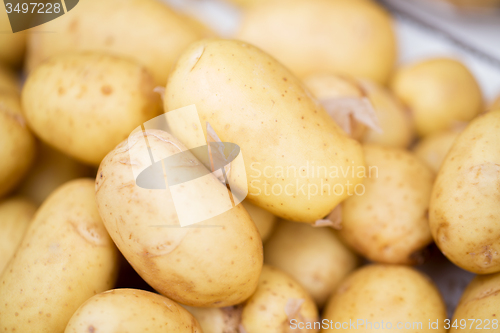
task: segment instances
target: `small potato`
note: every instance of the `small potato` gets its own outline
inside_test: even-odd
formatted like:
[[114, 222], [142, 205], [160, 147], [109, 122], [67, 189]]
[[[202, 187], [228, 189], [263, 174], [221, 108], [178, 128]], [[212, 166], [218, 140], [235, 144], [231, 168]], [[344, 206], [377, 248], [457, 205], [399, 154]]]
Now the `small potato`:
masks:
[[461, 131], [461, 129], [450, 129], [430, 135], [422, 139], [413, 149], [414, 154], [423, 162], [430, 167], [435, 174], [437, 174], [447, 154]]
[[264, 247], [265, 263], [280, 269], [287, 273], [303, 286], [309, 293], [319, 307], [323, 306], [330, 295], [337, 287], [343, 278], [351, 272], [358, 264], [357, 256], [341, 242], [331, 228], [315, 228], [307, 224], [281, 221]]
[[80, 163], [66, 155], [40, 142], [37, 157], [33, 166], [16, 190], [16, 193], [30, 199], [39, 206], [56, 188], [73, 179], [92, 176], [92, 169]]
[[278, 218], [273, 214], [261, 208], [256, 206], [245, 200], [242, 202], [243, 206], [246, 210], [255, 224], [261, 236], [262, 241], [264, 242], [268, 239], [272, 232], [275, 224]]
[[[285, 333], [290, 332], [307, 333], [318, 332], [318, 312], [313, 300], [304, 288], [288, 275], [281, 271], [270, 266], [264, 265], [257, 289], [253, 295], [244, 304], [241, 316], [241, 327], [245, 333]], [[313, 325], [316, 321], [316, 327]]]
[[[154, 78], [154, 82], [158, 85], [165, 85], [172, 66], [183, 49], [196, 40], [206, 37], [212, 36], [212, 32], [193, 19], [176, 13], [165, 4], [157, 0], [86, 0], [80, 2], [76, 7], [63, 16], [31, 30], [28, 45], [28, 53], [27, 62], [28, 70], [32, 71], [44, 61], [56, 55], [81, 51], [98, 51], [117, 55], [132, 59], [145, 66]], [[57, 33], [41, 33], [41, 31], [53, 31]]]
[[370, 79], [379, 83], [386, 83], [396, 61], [396, 41], [391, 17], [382, 7], [371, 1], [331, 0], [284, 0], [280, 1], [271, 1], [250, 7], [244, 14], [242, 25], [236, 38], [253, 44], [275, 57], [300, 78], [319, 72], [329, 72], [349, 75], [354, 77]]
[[2, 144], [0, 151], [0, 197], [14, 189], [25, 175], [29, 169], [34, 159], [36, 150], [34, 137], [28, 129], [21, 113], [21, 106], [18, 94], [10, 92], [0, 92], [0, 141]]
[[174, 332], [179, 333], [202, 333], [200, 326], [194, 317], [181, 306], [166, 297], [150, 292], [134, 289], [115, 289], [95, 295], [85, 302], [73, 315], [64, 332], [69, 333], [87, 333], [91, 332], [106, 333], [137, 333], [141, 332], [158, 333]]
[[6, 10], [6, 9], [3, 5], [0, 11], [0, 65], [3, 65], [11, 67], [16, 67], [21, 65], [24, 58], [24, 54], [26, 46], [26, 41], [27, 33], [24, 31], [13, 33]]
[[456, 327], [450, 327], [450, 333], [453, 332], [473, 333], [478, 332], [478, 329], [493, 329], [493, 333], [499, 329], [500, 311], [500, 273], [478, 276], [473, 279], [464, 292], [456, 309], [450, 324]]
[[10, 93], [19, 94], [20, 92], [19, 83], [17, 79], [14, 74], [9, 70], [8, 69], [1, 66], [0, 67], [0, 93]]
[[160, 96], [154, 92], [155, 83], [149, 73], [142, 67], [127, 59], [96, 53], [78, 53], [56, 57], [46, 62], [30, 74], [24, 87], [22, 95], [24, 114], [29, 125], [42, 140], [67, 154], [85, 163], [98, 165], [107, 153], [127, 137], [130, 132], [139, 125], [160, 113]]
[[[263, 262], [262, 243], [257, 229], [242, 205], [237, 205], [220, 214], [204, 220], [189, 227], [181, 227], [179, 214], [186, 211], [209, 212], [218, 204], [217, 200], [228, 193], [227, 188], [212, 174], [198, 178], [196, 193], [189, 191], [193, 188], [185, 185], [175, 187], [176, 194], [190, 199], [180, 204], [172, 194], [174, 190], [148, 189], [137, 186], [134, 175], [138, 175], [151, 165], [149, 147], [156, 162], [185, 151], [183, 161], [175, 171], [194, 180], [196, 175], [206, 174], [207, 170], [176, 138], [166, 132], [148, 129], [143, 133], [140, 129], [107, 155], [99, 169], [95, 185], [97, 205], [107, 229], [123, 255], [145, 281], [162, 294], [176, 301], [190, 306], [221, 307], [237, 304], [250, 297], [256, 288]], [[200, 200], [204, 197], [213, 200], [209, 202]]]
[[[337, 204], [348, 197], [348, 191], [363, 181], [356, 172], [365, 166], [359, 143], [348, 137], [303, 86], [302, 82], [274, 59], [254, 46], [235, 40], [209, 39], [194, 43], [182, 54], [169, 79], [165, 92], [164, 109], [169, 112], [195, 103], [205, 136], [207, 121], [222, 141], [235, 143], [240, 147], [244, 161], [244, 168], [239, 169], [237, 174], [246, 174], [248, 193], [247, 199], [254, 204], [280, 217], [299, 222], [313, 223], [329, 214]], [[170, 125], [174, 136], [187, 145], [193, 138], [188, 128], [181, 122], [173, 121]]]
[[206, 308], [192, 307], [184, 306], [198, 321], [204, 333], [242, 333], [239, 329], [241, 321], [241, 317], [242, 305], [227, 307], [219, 308]]
[[430, 203], [430, 226], [435, 242], [446, 257], [456, 265], [466, 270], [479, 274], [500, 272], [500, 207], [499, 203], [500, 191], [500, 110], [494, 110], [474, 119], [458, 137], [445, 159], [438, 174], [433, 190]]
[[413, 112], [417, 134], [424, 136], [451, 128], [455, 123], [469, 121], [482, 111], [483, 105], [481, 92], [479, 86], [471, 72], [459, 61], [447, 58], [436, 58], [414, 63], [401, 68], [395, 74], [391, 83], [391, 87], [394, 92]]
[[434, 178], [432, 171], [412, 154], [404, 150], [370, 145], [365, 145], [364, 150], [369, 172], [364, 183], [364, 192], [347, 199], [342, 206], [342, 227], [340, 234], [350, 246], [367, 258], [375, 262], [395, 264], [414, 264], [421, 261], [421, 250], [431, 243], [432, 239], [428, 224], [428, 206]]
[[[437, 289], [429, 278], [421, 273], [409, 267], [392, 265], [370, 265], [361, 268], [353, 273], [344, 281], [331, 298], [323, 314], [323, 324], [328, 327], [323, 327], [322, 333], [338, 331], [335, 327], [335, 323], [348, 323], [342, 330], [348, 332], [361, 332], [368, 333], [396, 331], [400, 332], [417, 333], [434, 332], [439, 333], [448, 331], [444, 328], [444, 321], [447, 317], [445, 305]], [[438, 329], [429, 329], [429, 322], [435, 322], [439, 322]], [[356, 324], [356, 328], [349, 327], [350, 320]]]
[[23, 237], [36, 210], [36, 205], [32, 202], [24, 198], [18, 197], [14, 197], [1, 202], [0, 205], [0, 275], [1, 275], [5, 267], [14, 254], [22, 240]]
[[36, 213], [18, 249], [0, 277], [0, 332], [63, 332], [70, 318], [82, 303], [95, 294], [109, 289], [113, 286], [117, 269], [117, 255], [116, 250], [103, 225], [96, 206], [94, 192], [94, 182], [90, 179], [80, 179], [68, 183], [56, 190], [44, 203]]

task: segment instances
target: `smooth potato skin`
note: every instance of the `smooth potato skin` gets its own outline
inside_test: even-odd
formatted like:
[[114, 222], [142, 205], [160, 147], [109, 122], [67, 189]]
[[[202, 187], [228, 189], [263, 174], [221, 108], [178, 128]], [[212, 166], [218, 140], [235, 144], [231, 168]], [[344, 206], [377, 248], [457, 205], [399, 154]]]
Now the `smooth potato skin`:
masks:
[[5, 91], [0, 91], [0, 141], [2, 144], [0, 151], [0, 197], [1, 197], [14, 189], [25, 175], [29, 169], [34, 159], [36, 151], [35, 139], [27, 127], [24, 119], [21, 113], [21, 104], [17, 93]]
[[[363, 181], [350, 171], [365, 166], [359, 143], [346, 136], [331, 118], [303, 87], [302, 83], [278, 62], [257, 48], [239, 41], [210, 39], [194, 43], [181, 56], [169, 79], [166, 90], [164, 104], [167, 112], [195, 103], [202, 124], [209, 122], [222, 141], [237, 143], [243, 153], [249, 191], [248, 200], [280, 217], [301, 222], [312, 223], [330, 213], [336, 205], [347, 197], [348, 181], [352, 187]], [[327, 172], [313, 177], [311, 172], [299, 175], [298, 170], [305, 170], [309, 165], [326, 167]], [[346, 178], [340, 173], [335, 177], [329, 177], [332, 165], [347, 172]], [[173, 125], [175, 135], [184, 143], [189, 139], [182, 129], [177, 130]], [[337, 195], [333, 189], [336, 184], [340, 186]], [[274, 176], [281, 171], [284, 176]], [[322, 147], [317, 150], [310, 147]], [[274, 194], [270, 192], [274, 185]], [[322, 190], [321, 183], [326, 184]]]
[[236, 38], [253, 44], [275, 57], [300, 78], [319, 72], [330, 72], [348, 75], [359, 78], [367, 78], [382, 84], [387, 83], [396, 59], [396, 41], [391, 16], [378, 5], [370, 1], [336, 0], [300, 0], [294, 1], [284, 0], [269, 2], [249, 8], [244, 14], [242, 25]]
[[165, 297], [154, 293], [135, 289], [115, 289], [98, 294], [86, 301], [73, 315], [64, 332], [69, 333], [87, 333], [91, 332], [108, 333], [136, 333], [140, 332], [161, 333], [169, 332], [184, 333], [202, 333], [200, 326], [194, 317], [180, 305]]
[[[451, 327], [449, 332], [462, 332], [466, 333], [471, 332], [477, 332], [479, 328], [487, 328], [494, 329], [493, 320], [496, 320], [498, 330], [500, 318], [500, 273], [476, 276], [471, 282], [463, 293], [459, 303], [451, 320], [452, 325], [456, 319], [458, 324], [459, 328]], [[460, 326], [460, 321], [464, 318], [467, 324], [465, 329]], [[473, 323], [468, 319], [475, 319]], [[488, 327], [486, 324], [488, 319]]]
[[14, 73], [7, 68], [0, 66], [0, 92], [4, 92], [18, 94], [20, 93], [19, 83]]
[[0, 14], [0, 64], [9, 67], [17, 67], [22, 64], [24, 56], [26, 45], [27, 34], [25, 31], [21, 32], [13, 33], [10, 24], [7, 13], [3, 5]]
[[[318, 320], [318, 312], [313, 300], [304, 288], [288, 275], [276, 268], [264, 264], [258, 287], [254, 294], [248, 299], [243, 308], [241, 320], [241, 326], [246, 333], [285, 333], [290, 332], [309, 333], [318, 332], [314, 329], [302, 329], [290, 330], [290, 320], [294, 319], [302, 323], [313, 322]], [[285, 311], [288, 302], [302, 300], [304, 301], [295, 315], [291, 318], [288, 317]]]
[[[180, 303], [192, 306], [211, 307], [222, 307], [240, 303], [249, 297], [256, 288], [262, 265], [262, 243], [257, 229], [241, 204], [224, 213], [187, 228], [180, 227], [170, 191], [144, 189], [137, 186], [132, 172], [134, 168], [141, 171], [151, 163], [149, 157], [146, 144], [142, 137], [142, 131], [131, 135], [130, 150], [126, 140], [108, 154], [101, 164], [97, 176], [95, 188], [98, 207], [107, 229], [121, 252], [143, 279], [162, 294]], [[155, 153], [167, 157], [184, 150], [183, 145], [170, 134], [157, 130], [146, 130], [146, 134], [150, 146]], [[206, 186], [199, 188], [200, 193], [205, 193], [209, 196], [217, 196], [228, 190], [214, 177], [207, 180]], [[193, 200], [189, 209], [205, 210]], [[184, 170], [188, 171], [194, 166], [188, 165]]]
[[261, 208], [254, 205], [247, 201], [242, 201], [243, 206], [250, 216], [252, 220], [255, 224], [261, 236], [262, 241], [265, 242], [269, 237], [273, 231], [275, 225], [277, 221], [277, 217], [273, 214]]
[[47, 199], [37, 212], [25, 235], [20, 246], [0, 277], [0, 330], [39, 333], [50, 333], [63, 332], [70, 318], [82, 303], [95, 294], [111, 288], [114, 284], [117, 268], [117, 252], [103, 225], [98, 213], [95, 202], [93, 181], [89, 179], [78, 179], [62, 186]]
[[415, 154], [420, 160], [428, 165], [432, 169], [435, 174], [437, 174], [447, 154], [461, 131], [457, 129], [450, 129], [430, 135], [424, 138], [412, 149]]
[[273, 266], [287, 273], [303, 286], [313, 298], [318, 307], [322, 307], [344, 277], [348, 275], [358, 264], [358, 258], [347, 246], [342, 243], [331, 228], [315, 228], [307, 224], [284, 221], [280, 221], [275, 230], [265, 245], [264, 250], [266, 264]]
[[241, 320], [241, 314], [242, 308], [241, 304], [236, 306], [217, 308], [184, 307], [197, 319], [204, 333], [241, 333], [239, 327]]
[[0, 275], [14, 254], [21, 242], [23, 237], [36, 210], [36, 205], [28, 199], [20, 197], [15, 197], [4, 200], [0, 204]]
[[160, 113], [160, 96], [153, 91], [155, 86], [153, 79], [146, 69], [127, 59], [98, 53], [76, 53], [56, 57], [46, 62], [30, 74], [24, 87], [22, 95], [24, 114], [29, 125], [42, 140], [76, 159], [88, 164], [98, 165], [107, 153], [127, 137], [132, 130]]
[[[63, 16], [33, 29], [29, 36], [27, 64], [28, 70], [32, 71], [44, 61], [53, 56], [71, 52], [86, 51], [98, 51], [117, 55], [132, 59], [143, 65], [152, 73], [156, 84], [164, 85], [173, 64], [183, 49], [193, 42], [204, 37], [210, 37], [212, 33], [190, 18], [177, 14], [165, 4], [156, 0], [87, 0], [81, 2], [72, 10]], [[39, 30], [58, 32], [54, 34], [40, 33]]]
[[[369, 265], [358, 269], [345, 279], [330, 299], [322, 317], [335, 322], [345, 322], [351, 320], [355, 322], [359, 319], [372, 322], [392, 322], [392, 329], [371, 328], [359, 325], [356, 329], [342, 329], [342, 331], [364, 332], [366, 333], [398, 331], [412, 333], [436, 332], [440, 333], [448, 331], [443, 327], [443, 321], [447, 318], [445, 305], [437, 289], [429, 278], [417, 271], [407, 266], [388, 265]], [[422, 328], [395, 330], [397, 322], [422, 322]], [[433, 322], [439, 320], [439, 329], [428, 329], [429, 318]], [[322, 329], [322, 333], [337, 331], [336, 329]]]
[[364, 150], [368, 168], [371, 172], [364, 183], [365, 193], [361, 195], [355, 195], [344, 202], [342, 208], [342, 228], [339, 233], [347, 243], [365, 257], [375, 262], [395, 264], [414, 264], [420, 261], [419, 252], [432, 241], [427, 218], [430, 197], [434, 179], [434, 175], [431, 170], [411, 153], [401, 149], [383, 147], [375, 145], [365, 145]]
[[447, 58], [437, 58], [419, 62], [405, 66], [397, 70], [391, 82], [391, 90], [412, 110], [417, 134], [423, 137], [452, 127], [458, 122], [466, 122], [471, 120], [483, 110], [483, 103], [480, 88], [473, 75], [461, 62]]
[[441, 167], [434, 186], [430, 203], [430, 226], [435, 242], [443, 253], [456, 265], [466, 270], [479, 274], [487, 274], [500, 271], [500, 207], [498, 200], [500, 193], [500, 156], [498, 152], [500, 148], [500, 110], [495, 110], [478, 117], [469, 124], [456, 140]]

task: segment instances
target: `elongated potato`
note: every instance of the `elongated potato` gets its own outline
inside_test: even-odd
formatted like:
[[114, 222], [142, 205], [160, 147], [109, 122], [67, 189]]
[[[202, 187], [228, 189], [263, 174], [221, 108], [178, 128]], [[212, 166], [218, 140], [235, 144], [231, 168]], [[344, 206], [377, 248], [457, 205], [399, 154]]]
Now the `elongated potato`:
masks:
[[459, 61], [447, 58], [437, 58], [419, 62], [402, 67], [395, 74], [391, 83], [391, 87], [395, 94], [412, 110], [417, 134], [424, 136], [451, 128], [455, 123], [469, 121], [482, 111], [483, 105], [481, 92], [479, 86], [471, 72]]
[[413, 149], [413, 151], [420, 160], [425, 163], [437, 174], [447, 154], [461, 131], [461, 129], [450, 129], [430, 135], [422, 139]]
[[301, 77], [319, 72], [330, 72], [370, 79], [379, 83], [385, 83], [389, 78], [396, 59], [396, 41], [391, 18], [387, 12], [374, 2], [368, 1], [336, 0], [299, 0], [293, 1], [284, 0], [280, 1], [272, 1], [251, 7], [245, 12], [240, 30], [236, 37], [241, 40], [254, 44], [275, 57], [297, 75]]
[[[201, 38], [212, 36], [211, 32], [193, 19], [177, 14], [165, 4], [157, 0], [86, 0], [80, 2], [76, 7], [63, 16], [31, 30], [28, 45], [28, 53], [27, 64], [29, 71], [33, 70], [44, 61], [53, 56], [70, 52], [85, 51], [97, 51], [114, 54], [135, 60], [145, 66], [152, 74], [157, 85], [164, 85], [174, 62], [183, 49], [191, 43]], [[57, 33], [41, 33], [41, 31], [52, 31]]]
[[[311, 223], [329, 214], [338, 203], [346, 198], [362, 180], [357, 169], [365, 169], [360, 145], [354, 140], [347, 137], [320, 105], [312, 99], [309, 92], [302, 87], [302, 83], [274, 59], [255, 47], [239, 41], [210, 39], [192, 44], [181, 56], [169, 79], [165, 95], [165, 110], [170, 111], [195, 103], [202, 124], [209, 123], [222, 141], [235, 143], [241, 148], [248, 187], [248, 200], [280, 217], [295, 221]], [[174, 122], [170, 124], [173, 134], [185, 143], [191, 140], [182, 124]]]
[[36, 150], [34, 137], [27, 127], [21, 112], [21, 106], [19, 97], [16, 93], [3, 91], [5, 92], [0, 92], [0, 141], [2, 144], [0, 151], [0, 197], [14, 189], [25, 175], [29, 169], [34, 159]]
[[87, 333], [91, 332], [108, 333], [136, 333], [140, 332], [157, 333], [173, 332], [180, 333], [202, 333], [200, 326], [194, 317], [181, 306], [166, 297], [146, 291], [134, 289], [115, 289], [98, 294], [86, 301], [73, 315], [64, 332], [69, 333]]
[[305, 288], [315, 301], [318, 306], [322, 307], [326, 301], [345, 276], [349, 274], [358, 264], [358, 260], [355, 254], [343, 244], [342, 244], [331, 228], [315, 228], [309, 225], [285, 221], [281, 221], [276, 227], [276, 229], [264, 247], [265, 263], [280, 269], [289, 274]]
[[103, 225], [95, 204], [94, 185], [92, 179], [79, 179], [63, 185], [48, 198], [37, 212], [12, 260], [8, 264], [0, 278], [0, 331], [35, 332], [46, 333], [63, 332], [70, 318], [82, 303], [95, 294], [111, 288], [114, 283], [117, 267], [117, 255], [116, 250]]
[[500, 206], [498, 202], [500, 191], [500, 110], [496, 110], [485, 114], [472, 121], [456, 140], [441, 167], [433, 189], [430, 205], [430, 226], [435, 242], [446, 257], [460, 267], [469, 271], [480, 274], [486, 274], [500, 271]]
[[24, 58], [24, 54], [26, 46], [26, 41], [27, 33], [23, 31], [21, 32], [13, 33], [10, 24], [7, 13], [6, 8], [2, 6], [2, 8], [0, 11], [0, 64], [8, 66], [18, 66], [22, 64]]
[[318, 332], [318, 328], [314, 328], [314, 324], [318, 319], [318, 312], [313, 300], [304, 288], [288, 275], [281, 271], [268, 265], [264, 265], [257, 289], [244, 305], [241, 316], [241, 328], [247, 333], [277, 333], [298, 332], [302, 333], [311, 332]]
[[275, 224], [277, 220], [277, 217], [271, 213], [261, 208], [254, 205], [247, 201], [242, 202], [244, 208], [246, 209], [252, 220], [255, 224], [258, 230], [260, 235], [263, 242], [267, 240], [271, 234], [273, 230]]
[[428, 208], [434, 177], [432, 171], [412, 154], [402, 149], [389, 148], [372, 145], [365, 145], [364, 150], [369, 172], [366, 180], [363, 185], [365, 190], [343, 202], [342, 211], [342, 229], [340, 233], [347, 243], [365, 257], [376, 262], [396, 264], [414, 264], [422, 260], [420, 254], [422, 249], [431, 243], [432, 239], [428, 223]]
[[14, 254], [22, 240], [32, 218], [36, 210], [36, 205], [29, 200], [21, 197], [13, 197], [0, 203], [0, 273], [1, 275], [5, 267]]
[[241, 333], [240, 329], [242, 305], [227, 307], [219, 308], [215, 308], [185, 307], [198, 321], [204, 333]]
[[160, 96], [154, 92], [155, 83], [149, 73], [142, 67], [128, 59], [97, 53], [77, 53], [56, 57], [46, 62], [31, 73], [23, 89], [23, 110], [28, 124], [43, 141], [71, 156], [85, 163], [98, 165], [107, 153], [127, 137], [132, 130], [160, 113]]
[[500, 273], [486, 275], [476, 276], [467, 287], [463, 294], [451, 320], [449, 332], [458, 332], [471, 333], [476, 332], [480, 329], [492, 329], [494, 331], [499, 329], [500, 313]]
[[[108, 231], [122, 253], [144, 280], [162, 294], [176, 301], [190, 306], [221, 307], [237, 304], [248, 298], [256, 288], [262, 265], [262, 243], [257, 229], [242, 205], [238, 205], [221, 214], [188, 227], [181, 227], [178, 215], [184, 212], [210, 212], [217, 203], [217, 199], [228, 194], [227, 188], [213, 175], [208, 175], [204, 180], [186, 202], [175, 204], [174, 200], [188, 191], [190, 187], [175, 187], [176, 198], [172, 194], [171, 190], [147, 189], [137, 186], [133, 175], [144, 171], [151, 163], [148, 146], [157, 162], [185, 150], [182, 144], [169, 133], [157, 130], [146, 130], [144, 134], [140, 131], [133, 134], [106, 156], [99, 169], [96, 181], [96, 196], [98, 208]], [[187, 175], [194, 179], [197, 175], [206, 173], [206, 167], [187, 151], [184, 164], [180, 164], [178, 169], [179, 175]], [[203, 196], [216, 201], [212, 202], [202, 201]]]
[[[323, 314], [322, 332], [332, 332], [341, 330], [347, 332], [363, 332], [368, 333], [397, 331], [414, 333], [435, 332], [443, 333], [448, 331], [444, 327], [444, 321], [447, 317], [445, 305], [439, 292], [430, 279], [421, 273], [409, 267], [392, 265], [370, 265], [359, 269], [353, 273], [344, 281], [331, 298]], [[429, 322], [436, 322], [440, 322], [437, 328], [432, 330], [429, 326]], [[351, 326], [350, 322], [356, 324]]]
[[80, 163], [66, 155], [41, 142], [38, 146], [38, 153], [33, 166], [16, 190], [16, 193], [30, 199], [35, 203], [39, 205], [57, 188], [67, 182], [74, 179], [86, 177], [93, 175], [91, 168]]

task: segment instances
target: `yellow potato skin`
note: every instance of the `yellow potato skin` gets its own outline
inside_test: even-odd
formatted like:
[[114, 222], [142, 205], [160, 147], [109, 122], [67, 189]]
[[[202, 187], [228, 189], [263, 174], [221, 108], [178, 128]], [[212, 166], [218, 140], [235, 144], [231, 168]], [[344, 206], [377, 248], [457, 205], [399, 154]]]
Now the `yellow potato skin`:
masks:
[[13, 34], [5, 7], [2, 6], [0, 13], [0, 64], [4, 65], [8, 67], [17, 67], [21, 65], [23, 61], [26, 45], [27, 34], [25, 31], [14, 33]]
[[492, 104], [490, 108], [490, 110], [500, 109], [500, 94], [497, 98]]
[[498, 218], [500, 211], [498, 200], [500, 193], [499, 181], [500, 177], [500, 157], [498, 153], [500, 146], [500, 110], [495, 110], [478, 117], [470, 123], [457, 139], [445, 159], [438, 174], [433, 190], [430, 203], [430, 226], [435, 242], [446, 257], [459, 267], [478, 274], [487, 274], [500, 271], [500, 222]]
[[0, 197], [6, 194], [15, 188], [24, 176], [30, 167], [34, 159], [36, 150], [35, 139], [27, 127], [21, 112], [21, 105], [19, 97], [16, 93], [4, 91], [0, 91], [0, 142], [2, 142], [2, 149], [0, 149], [0, 188]]
[[95, 204], [93, 180], [89, 179], [78, 179], [62, 186], [51, 195], [38, 210], [31, 223], [20, 246], [0, 277], [0, 331], [10, 331], [46, 333], [63, 332], [70, 318], [82, 303], [95, 294], [109, 289], [113, 286], [117, 270], [117, 252], [103, 225]]
[[[493, 330], [498, 329], [499, 325], [500, 307], [500, 295], [499, 291], [500, 277], [500, 273], [484, 275], [477, 276], [472, 280], [463, 293], [459, 303], [451, 320], [451, 326], [457, 319], [458, 329], [455, 327], [450, 327], [450, 332], [477, 332], [479, 328], [484, 328], [488, 327]], [[462, 328], [459, 322], [465, 318], [466, 327]], [[496, 320], [496, 328], [492, 325], [494, 320]], [[474, 319], [474, 323], [470, 320], [468, 319]]]
[[[152, 74], [157, 85], [165, 85], [171, 68], [181, 51], [191, 43], [202, 38], [212, 36], [210, 31], [192, 19], [178, 14], [161, 1], [153, 0], [87, 0], [81, 2], [72, 10], [63, 16], [33, 29], [29, 37], [27, 63], [28, 70], [32, 71], [44, 61], [53, 56], [70, 52], [87, 51], [97, 51], [119, 55], [136, 61], [145, 66]], [[40, 31], [55, 31], [55, 34], [40, 33]]]
[[[243, 307], [241, 321], [241, 326], [246, 333], [284, 333], [291, 332], [308, 333], [317, 332], [317, 329], [290, 329], [290, 320], [296, 319], [298, 323], [314, 322], [318, 320], [318, 312], [315, 303], [311, 297], [303, 287], [288, 275], [280, 270], [264, 264], [257, 289], [253, 295], [249, 298]], [[290, 318], [288, 317], [285, 309], [290, 302], [295, 302], [303, 299], [303, 302], [295, 315]]]
[[469, 121], [481, 112], [483, 108], [482, 96], [479, 86], [471, 72], [459, 61], [448, 58], [435, 58], [407, 65], [397, 70], [391, 82], [391, 90], [412, 110], [417, 134], [423, 137], [452, 127], [455, 123]]
[[307, 224], [284, 221], [280, 221], [272, 235], [265, 245], [264, 250], [266, 264], [273, 266], [287, 273], [303, 286], [313, 298], [318, 307], [322, 307], [344, 277], [348, 275], [358, 265], [358, 257], [340, 241], [338, 237], [331, 228], [315, 228]]
[[[443, 323], [446, 318], [446, 307], [437, 289], [429, 278], [421, 273], [407, 266], [389, 265], [382, 265], [376, 264], [362, 267], [346, 278], [332, 296], [322, 316], [325, 320], [342, 323], [351, 320], [355, 322], [359, 319], [372, 322], [372, 328], [360, 325], [355, 329], [342, 329], [342, 331], [369, 332], [386, 332], [395, 331], [398, 322], [406, 323], [422, 322], [422, 327], [418, 328], [397, 330], [412, 333], [439, 332], [446, 332]], [[373, 328], [373, 322], [386, 323], [391, 322], [392, 329]], [[439, 329], [429, 329], [429, 319], [432, 323], [439, 319]], [[330, 329], [322, 328], [321, 333], [337, 331], [336, 329]]]
[[36, 210], [36, 205], [28, 199], [20, 197], [15, 197], [4, 200], [0, 204], [0, 274], [1, 274], [21, 242], [23, 237]]
[[353, 248], [365, 257], [376, 262], [392, 264], [415, 264], [421, 259], [419, 255], [420, 251], [429, 244], [432, 240], [427, 218], [430, 197], [433, 185], [434, 175], [431, 170], [411, 153], [401, 149], [383, 147], [374, 145], [365, 145], [364, 150], [368, 171], [371, 173], [363, 184], [365, 189], [364, 194], [354, 196], [346, 200], [342, 206], [342, 228], [339, 232], [343, 239]]
[[39, 143], [37, 156], [33, 166], [16, 190], [16, 194], [18, 194], [28, 198], [38, 205], [41, 205], [50, 194], [61, 185], [74, 179], [92, 176], [95, 174], [95, 170], [92, 172], [91, 168], [80, 163], [75, 160], [43, 143]]
[[268, 2], [250, 7], [244, 14], [242, 25], [236, 38], [253, 44], [275, 57], [300, 78], [319, 72], [329, 72], [349, 75], [359, 78], [367, 78], [382, 84], [387, 82], [396, 60], [396, 41], [392, 21], [389, 14], [374, 2], [362, 0], [301, 0], [293, 1], [284, 0]]
[[87, 164], [98, 165], [107, 153], [127, 137], [130, 132], [137, 126], [159, 114], [161, 105], [159, 95], [153, 91], [155, 86], [153, 79], [146, 69], [127, 59], [98, 53], [76, 53], [56, 57], [46, 62], [30, 74], [23, 89], [22, 97], [24, 114], [30, 127], [44, 142]]
[[64, 332], [69, 333], [86, 333], [90, 332], [109, 333], [136, 333], [140, 332], [161, 333], [167, 332], [186, 333], [202, 333], [200, 326], [194, 317], [180, 305], [165, 297], [154, 293], [135, 289], [115, 289], [98, 294], [86, 301], [73, 315]]
[[7, 68], [0, 66], [0, 93], [10, 93], [19, 94], [20, 90], [18, 81], [13, 72], [12, 72]]
[[[144, 189], [137, 186], [132, 172], [134, 168], [139, 171], [151, 164], [146, 144], [142, 137], [142, 131], [131, 135], [130, 147], [125, 140], [108, 154], [101, 164], [97, 176], [95, 188], [98, 207], [107, 229], [121, 252], [143, 279], [160, 293], [180, 303], [192, 306], [209, 307], [223, 307], [240, 303], [249, 297], [256, 288], [263, 261], [262, 244], [258, 230], [241, 204], [226, 212], [189, 227], [180, 227], [170, 191]], [[151, 148], [156, 154], [167, 157], [186, 149], [176, 138], [166, 132], [148, 129], [145, 133]], [[227, 189], [213, 176], [206, 185], [200, 186], [199, 191], [213, 197], [227, 193]], [[210, 208], [192, 202], [187, 209], [205, 210]], [[183, 170], [187, 172], [194, 170], [192, 165], [187, 165]], [[196, 168], [204, 168], [203, 164], [197, 164]]]
[[243, 206], [250, 216], [252, 220], [255, 224], [261, 236], [262, 241], [264, 242], [268, 239], [272, 232], [274, 228], [274, 226], [277, 221], [277, 217], [271, 213], [261, 208], [256, 206], [245, 200], [242, 202]]
[[[337, 204], [348, 196], [347, 184], [355, 186], [363, 180], [350, 172], [364, 166], [363, 156], [359, 145], [355, 140], [348, 138], [297, 79], [289, 71], [268, 55], [255, 47], [240, 41], [211, 39], [193, 43], [181, 56], [169, 79], [165, 93], [164, 108], [167, 112], [195, 103], [202, 125], [208, 121], [222, 141], [237, 143], [241, 149], [244, 158], [249, 194], [247, 199], [254, 204], [282, 218], [308, 223], [312, 223], [330, 213]], [[173, 132], [183, 143], [190, 139], [181, 128], [176, 128], [174, 123]], [[321, 166], [327, 169], [313, 177], [311, 172], [307, 172], [308, 165]], [[338, 177], [329, 177], [331, 166], [348, 173], [344, 176], [339, 172]], [[337, 183], [339, 188], [336, 194], [333, 189]], [[305, 170], [300, 177], [298, 170]], [[321, 183], [326, 184], [322, 190]]]
[[430, 135], [422, 139], [413, 149], [413, 151], [418, 158], [432, 169], [435, 174], [437, 174], [447, 154], [462, 130], [456, 129], [450, 129]]

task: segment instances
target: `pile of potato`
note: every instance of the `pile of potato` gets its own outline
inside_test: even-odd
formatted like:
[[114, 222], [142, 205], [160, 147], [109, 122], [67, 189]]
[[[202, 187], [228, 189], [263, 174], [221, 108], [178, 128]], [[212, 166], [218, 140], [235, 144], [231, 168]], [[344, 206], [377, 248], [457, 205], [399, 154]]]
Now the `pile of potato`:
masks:
[[[102, 333], [123, 332], [272, 333], [350, 331], [375, 332], [394, 330], [399, 323], [413, 325], [396, 328], [405, 332], [476, 332], [477, 328], [499, 332], [500, 302], [500, 100], [488, 106], [472, 73], [457, 59], [436, 58], [396, 67], [397, 47], [392, 17], [379, 5], [369, 0], [241, 0], [243, 16], [241, 26], [231, 39], [221, 39], [211, 29], [155, 0], [85, 0], [65, 15], [26, 32], [0, 34], [0, 296], [0, 332]], [[195, 225], [182, 228], [172, 189], [146, 189], [136, 185], [136, 177], [153, 163], [184, 152], [176, 168], [185, 177], [211, 173], [188, 148], [197, 140], [189, 129], [199, 125], [173, 116], [169, 132], [142, 126], [148, 120], [194, 103], [206, 137], [208, 123], [221, 141], [239, 145], [244, 163], [233, 165], [227, 176], [249, 189], [245, 202]], [[464, 292], [452, 318], [447, 318], [446, 306], [435, 284], [412, 266], [426, 262], [432, 242], [453, 264], [478, 275]], [[192, 192], [183, 186], [175, 190], [185, 195], [184, 208], [194, 213], [209, 213], [228, 189], [213, 173]], [[1, 12], [0, 29], [9, 29], [6, 13]], [[27, 75], [22, 89], [16, 72]]]

